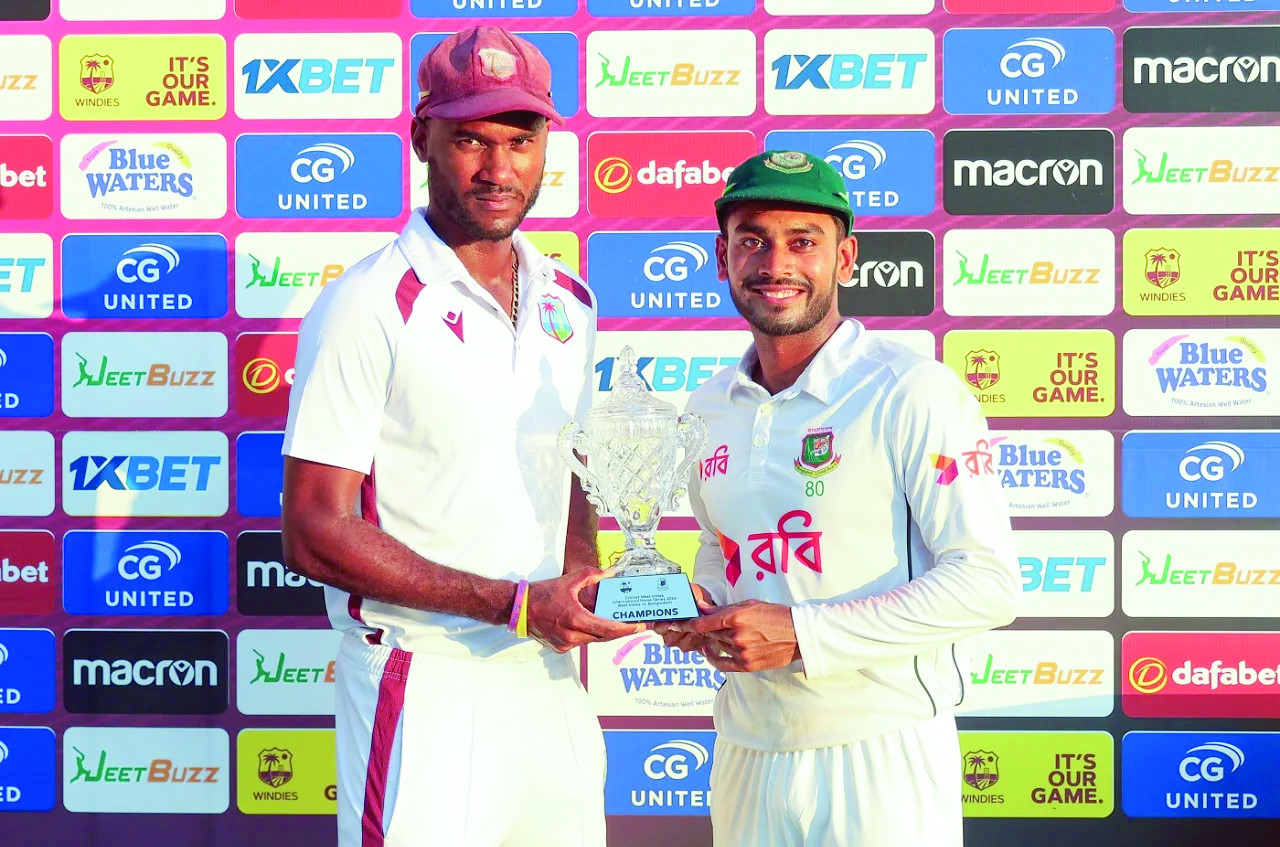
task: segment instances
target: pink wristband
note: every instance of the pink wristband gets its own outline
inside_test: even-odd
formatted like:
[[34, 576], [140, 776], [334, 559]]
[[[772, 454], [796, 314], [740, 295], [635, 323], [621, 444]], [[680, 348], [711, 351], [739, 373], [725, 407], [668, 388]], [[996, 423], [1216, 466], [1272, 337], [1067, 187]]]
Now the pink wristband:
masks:
[[517, 586], [512, 611], [507, 628], [510, 632], [515, 632], [527, 591], [528, 585], [528, 580], [520, 580]]

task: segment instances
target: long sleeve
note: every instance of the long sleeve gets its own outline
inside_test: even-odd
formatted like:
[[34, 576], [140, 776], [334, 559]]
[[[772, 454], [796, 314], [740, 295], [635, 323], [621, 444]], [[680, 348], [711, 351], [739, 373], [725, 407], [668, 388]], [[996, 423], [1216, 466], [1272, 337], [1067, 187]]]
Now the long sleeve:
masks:
[[[933, 567], [898, 588], [866, 598], [842, 602], [810, 601], [793, 607], [792, 614], [806, 676], [811, 679], [904, 659], [1013, 621], [1020, 588], [1016, 555], [1004, 492], [991, 458], [983, 458], [992, 438], [976, 401], [955, 375], [937, 363], [925, 363], [912, 368], [891, 392], [886, 409], [885, 431], [901, 490], [923, 543], [933, 555]], [[857, 556], [856, 549], [842, 554]]]

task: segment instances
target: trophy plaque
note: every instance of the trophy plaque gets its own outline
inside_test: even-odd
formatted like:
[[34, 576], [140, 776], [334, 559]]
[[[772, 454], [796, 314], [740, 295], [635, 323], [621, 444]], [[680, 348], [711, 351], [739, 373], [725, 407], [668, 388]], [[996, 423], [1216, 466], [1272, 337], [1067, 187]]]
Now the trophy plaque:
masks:
[[[686, 490], [689, 473], [706, 442], [706, 423], [691, 413], [677, 417], [674, 406], [654, 396], [638, 373], [635, 353], [628, 345], [618, 356], [619, 373], [608, 401], [590, 410], [582, 427], [572, 421], [562, 429], [559, 439], [560, 454], [580, 479], [589, 501], [600, 511], [615, 518], [625, 538], [625, 550], [617, 564], [616, 574], [599, 582], [594, 614], [611, 620], [637, 622], [689, 619], [699, 615], [689, 581], [680, 566], [656, 551], [654, 537], [662, 511], [673, 509]], [[590, 468], [581, 462], [575, 452], [587, 456]], [[678, 461], [679, 449], [683, 448], [684, 457]]]

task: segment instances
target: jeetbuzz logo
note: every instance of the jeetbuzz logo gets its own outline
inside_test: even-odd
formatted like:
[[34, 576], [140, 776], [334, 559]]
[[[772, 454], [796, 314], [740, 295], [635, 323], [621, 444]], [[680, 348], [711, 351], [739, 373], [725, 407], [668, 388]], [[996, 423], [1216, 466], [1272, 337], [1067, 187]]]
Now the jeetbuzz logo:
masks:
[[1169, 679], [1168, 668], [1162, 660], [1154, 657], [1142, 657], [1132, 663], [1128, 672], [1128, 679], [1131, 687], [1137, 692], [1143, 694], [1155, 694], [1164, 689]]

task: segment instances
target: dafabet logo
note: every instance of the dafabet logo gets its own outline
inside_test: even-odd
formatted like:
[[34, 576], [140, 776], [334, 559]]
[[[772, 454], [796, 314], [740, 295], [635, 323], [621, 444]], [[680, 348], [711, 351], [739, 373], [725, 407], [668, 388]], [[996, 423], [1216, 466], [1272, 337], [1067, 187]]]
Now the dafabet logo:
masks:
[[1277, 660], [1280, 632], [1128, 632], [1122, 639], [1122, 706], [1125, 714], [1134, 717], [1268, 718], [1280, 717], [1280, 664]]
[[236, 411], [243, 415], [253, 417], [284, 417], [288, 411], [289, 392], [294, 380], [294, 366], [297, 344], [297, 333], [242, 333], [235, 339], [233, 375]]
[[757, 139], [748, 131], [714, 131], [704, 132], [596, 132], [587, 137], [587, 156], [589, 172], [588, 207], [592, 214], [603, 217], [668, 217], [681, 214], [703, 218], [712, 216], [714, 200], [720, 196], [733, 169], [756, 152]]

